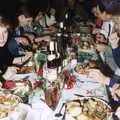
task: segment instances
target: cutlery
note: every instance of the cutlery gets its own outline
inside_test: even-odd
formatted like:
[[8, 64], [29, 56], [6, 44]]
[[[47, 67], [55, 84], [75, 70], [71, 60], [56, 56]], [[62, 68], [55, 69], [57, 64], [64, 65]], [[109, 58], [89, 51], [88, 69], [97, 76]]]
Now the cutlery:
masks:
[[85, 83], [94, 83], [98, 84], [100, 82], [92, 81], [87, 81], [89, 80], [83, 81], [78, 79], [79, 82], [83, 83], [87, 82]]
[[62, 115], [62, 113], [61, 112], [65, 104], [66, 103], [63, 103], [58, 113], [55, 114], [56, 117], [61, 117]]
[[78, 94], [74, 94], [75, 96], [80, 97], [91, 97], [100, 99], [105, 102], [108, 103], [108, 101], [101, 98], [105, 97], [101, 95], [102, 96], [86, 96]]
[[62, 120], [65, 120], [66, 116], [66, 111], [67, 105], [65, 105], [65, 112], [64, 112]]
[[78, 94], [74, 94], [75, 96], [82, 97], [105, 97], [103, 96], [91, 96], [93, 95], [89, 96], [86, 96]]

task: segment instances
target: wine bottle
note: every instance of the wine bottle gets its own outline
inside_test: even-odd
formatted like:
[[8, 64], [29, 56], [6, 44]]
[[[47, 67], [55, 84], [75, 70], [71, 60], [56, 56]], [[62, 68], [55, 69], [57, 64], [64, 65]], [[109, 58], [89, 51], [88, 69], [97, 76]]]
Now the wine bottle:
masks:
[[49, 46], [49, 51], [47, 65], [47, 80], [51, 82], [57, 79], [57, 71], [56, 58], [54, 44], [55, 44], [54, 41], [50, 41]]
[[58, 74], [61, 73], [62, 68], [61, 64], [62, 66], [61, 62], [62, 62], [61, 56], [58, 50], [58, 44], [56, 40], [55, 43], [55, 49], [56, 59], [55, 64], [56, 62], [57, 70]]

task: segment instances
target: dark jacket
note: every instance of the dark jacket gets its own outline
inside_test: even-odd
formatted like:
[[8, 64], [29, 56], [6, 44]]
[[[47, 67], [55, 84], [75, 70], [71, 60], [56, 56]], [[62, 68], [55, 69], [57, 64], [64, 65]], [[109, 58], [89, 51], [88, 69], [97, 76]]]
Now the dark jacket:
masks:
[[120, 48], [115, 48], [117, 49], [113, 49], [112, 51], [114, 59], [119, 68], [120, 68]]
[[0, 47], [0, 69], [2, 72], [3, 74], [5, 72], [8, 66], [12, 64], [13, 58], [13, 57], [10, 53], [8, 49], [8, 45], [7, 43], [4, 47]]

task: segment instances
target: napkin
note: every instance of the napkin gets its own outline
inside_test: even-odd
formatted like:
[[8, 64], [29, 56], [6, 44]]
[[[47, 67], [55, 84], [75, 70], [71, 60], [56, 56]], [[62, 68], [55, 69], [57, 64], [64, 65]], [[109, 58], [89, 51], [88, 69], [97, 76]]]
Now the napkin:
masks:
[[32, 107], [31, 112], [30, 110], [25, 120], [53, 120], [53, 112], [48, 106], [46, 103], [40, 100], [40, 101], [33, 103], [32, 102]]
[[15, 110], [8, 113], [8, 116], [9, 120], [25, 120], [28, 113], [31, 109], [32, 108], [28, 105], [21, 103], [19, 103], [15, 109]]

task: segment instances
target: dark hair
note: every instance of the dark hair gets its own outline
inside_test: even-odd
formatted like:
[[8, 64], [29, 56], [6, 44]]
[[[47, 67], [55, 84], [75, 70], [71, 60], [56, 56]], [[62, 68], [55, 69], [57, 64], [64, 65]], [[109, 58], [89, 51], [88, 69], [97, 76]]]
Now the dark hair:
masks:
[[109, 14], [119, 14], [120, 12], [120, 7], [119, 9], [120, 5], [120, 0], [96, 0], [98, 1], [98, 5], [101, 12], [105, 12], [104, 11]]
[[10, 20], [9, 20], [3, 16], [0, 16], [0, 26], [4, 26], [5, 27], [10, 28], [11, 25]]
[[26, 5], [24, 5], [20, 7], [18, 12], [17, 15], [17, 16], [22, 15], [24, 15], [26, 17], [32, 17], [32, 14], [29, 9]]
[[92, 8], [97, 6], [99, 3], [99, 1], [97, 0], [92, 0], [91, 6]]

